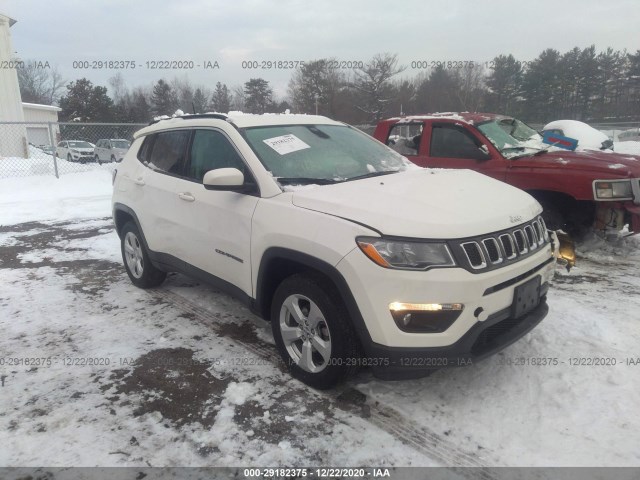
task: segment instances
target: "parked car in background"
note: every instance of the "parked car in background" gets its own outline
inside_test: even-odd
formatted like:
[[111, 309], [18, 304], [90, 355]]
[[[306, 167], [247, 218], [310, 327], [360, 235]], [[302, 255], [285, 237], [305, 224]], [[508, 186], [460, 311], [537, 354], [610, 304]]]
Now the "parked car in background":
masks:
[[329, 388], [361, 366], [370, 366], [377, 375], [393, 379], [424, 374], [430, 370], [471, 364], [504, 348], [534, 328], [547, 314], [546, 293], [555, 269], [549, 234], [540, 216], [541, 206], [527, 193], [475, 172], [422, 169], [357, 129], [324, 117], [309, 115], [242, 115], [202, 114], [162, 120], [135, 133], [132, 147], [114, 173], [113, 214], [126, 271], [134, 285], [146, 289], [160, 285], [171, 270], [181, 272], [212, 284], [244, 300], [261, 317], [271, 322], [276, 347], [293, 376], [317, 388]]
[[630, 141], [640, 141], [640, 128], [633, 128], [620, 133], [617, 137], [619, 142]]
[[54, 155], [56, 153], [56, 149], [54, 146], [48, 145], [41, 145], [36, 148], [40, 149], [43, 153], [50, 155]]
[[563, 230], [577, 237], [594, 226], [599, 231], [620, 231], [627, 223], [631, 232], [640, 233], [640, 157], [595, 149], [564, 150], [544, 143], [538, 132], [517, 119], [496, 114], [463, 112], [459, 113], [439, 113], [393, 118], [380, 121], [373, 136], [422, 167], [472, 169], [527, 191], [541, 203], [544, 209], [543, 217], [551, 230]]
[[56, 148], [56, 157], [70, 161], [84, 163], [94, 161], [94, 148], [92, 144], [86, 141], [77, 140], [60, 141]]
[[583, 122], [572, 120], [559, 120], [551, 122], [544, 126], [542, 133], [550, 132], [559, 135], [572, 138], [578, 141], [577, 149], [613, 150], [613, 141], [605, 134]]
[[123, 158], [130, 146], [130, 142], [125, 139], [100, 139], [96, 144], [94, 154], [95, 161], [100, 164], [104, 162], [121, 162]]

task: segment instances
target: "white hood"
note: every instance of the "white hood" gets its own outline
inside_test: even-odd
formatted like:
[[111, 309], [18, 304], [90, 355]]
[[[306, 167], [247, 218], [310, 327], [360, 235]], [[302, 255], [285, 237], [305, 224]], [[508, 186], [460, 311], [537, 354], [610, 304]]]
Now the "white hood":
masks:
[[438, 238], [447, 239], [474, 236], [509, 228], [529, 220], [541, 212], [541, 207], [535, 199], [521, 190], [481, 174], [468, 170], [442, 170], [422, 169], [300, 190], [293, 193], [292, 202], [296, 206], [337, 216], [369, 226], [386, 235], [422, 238]]

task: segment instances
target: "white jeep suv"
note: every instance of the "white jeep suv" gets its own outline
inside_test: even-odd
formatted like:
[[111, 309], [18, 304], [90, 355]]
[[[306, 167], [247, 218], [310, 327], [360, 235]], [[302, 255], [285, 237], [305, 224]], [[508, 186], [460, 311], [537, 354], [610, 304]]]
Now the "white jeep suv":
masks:
[[524, 191], [468, 170], [434, 170], [418, 168], [386, 146], [352, 127], [317, 115], [238, 115], [204, 114], [164, 119], [140, 130], [114, 177], [113, 216], [120, 239], [125, 268], [134, 284], [143, 288], [159, 286], [169, 271], [178, 271], [214, 285], [245, 301], [255, 313], [271, 322], [277, 348], [295, 377], [317, 388], [330, 388], [361, 366], [369, 366], [382, 378], [413, 378], [443, 367], [466, 365], [500, 350], [528, 332], [547, 315], [546, 294], [555, 267], [550, 238], [540, 215], [542, 207]]

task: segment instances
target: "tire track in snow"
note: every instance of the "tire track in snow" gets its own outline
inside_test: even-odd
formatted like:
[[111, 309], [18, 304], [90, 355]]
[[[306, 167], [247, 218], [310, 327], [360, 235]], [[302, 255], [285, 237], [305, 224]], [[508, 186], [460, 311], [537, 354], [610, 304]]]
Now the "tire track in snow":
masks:
[[[326, 392], [311, 390], [318, 395], [323, 397], [335, 407], [349, 412], [365, 420], [386, 432], [404, 444], [446, 466], [455, 467], [476, 467], [468, 473], [463, 469], [459, 473], [464, 476], [487, 479], [494, 478], [487, 467], [488, 463], [492, 466], [500, 465], [493, 459], [489, 459], [487, 454], [482, 458], [474, 452], [466, 451], [457, 446], [454, 442], [406, 417], [395, 409], [368, 398], [365, 394], [351, 386], [347, 385]], [[220, 335], [231, 339], [256, 355], [268, 360], [278, 368], [284, 370], [283, 363], [274, 346], [256, 338], [249, 340], [228, 331], [225, 323], [221, 323], [211, 311], [170, 290], [159, 289], [146, 292], [156, 300], [163, 301], [189, 314], [197, 321], [212, 329]], [[356, 400], [348, 400], [355, 396]]]

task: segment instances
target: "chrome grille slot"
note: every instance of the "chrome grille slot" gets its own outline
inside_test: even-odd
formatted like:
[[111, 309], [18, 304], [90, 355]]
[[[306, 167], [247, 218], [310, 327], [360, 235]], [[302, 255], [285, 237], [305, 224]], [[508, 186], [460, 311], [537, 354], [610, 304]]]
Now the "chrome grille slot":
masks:
[[536, 244], [538, 243], [533, 229], [531, 225], [525, 225], [524, 229], [529, 247], [532, 250], [536, 249], [538, 245]]
[[509, 234], [504, 234], [499, 237], [501, 243], [507, 259], [511, 259], [515, 258], [517, 254], [514, 242], [512, 236]]
[[488, 257], [492, 264], [500, 264], [503, 260], [503, 256], [497, 241], [495, 238], [491, 237], [483, 240], [482, 241], [488, 255]]
[[539, 221], [535, 220], [532, 224], [534, 231], [535, 235], [536, 234], [538, 246], [542, 246], [544, 244], [545, 240], [543, 233], [543, 231]]
[[543, 218], [541, 216], [537, 218], [541, 226], [543, 233], [543, 238], [545, 242], [548, 241], [549, 241], [549, 232], [545, 222]]
[[461, 245], [472, 268], [477, 269], [485, 268], [487, 265], [485, 260], [484, 255], [478, 243], [474, 241], [470, 242], [466, 242]]
[[514, 237], [516, 244], [518, 252], [518, 253], [523, 254], [528, 252], [525, 236], [522, 230], [518, 229], [513, 232]]

